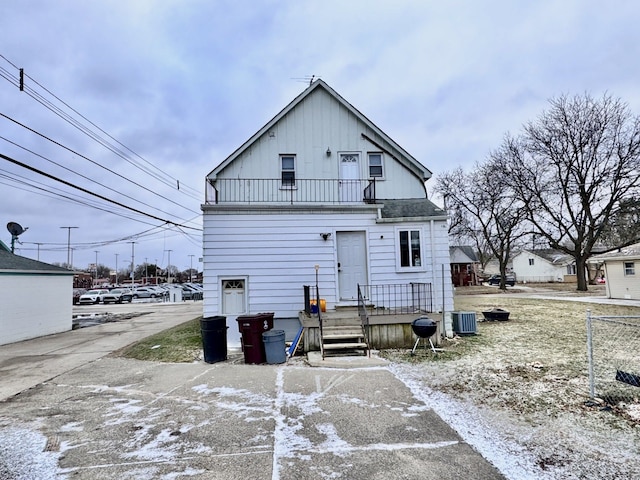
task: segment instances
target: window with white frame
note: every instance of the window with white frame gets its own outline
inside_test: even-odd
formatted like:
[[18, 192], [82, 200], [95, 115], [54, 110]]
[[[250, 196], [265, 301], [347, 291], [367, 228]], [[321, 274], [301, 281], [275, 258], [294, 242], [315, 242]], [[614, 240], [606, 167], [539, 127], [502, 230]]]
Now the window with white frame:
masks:
[[384, 176], [383, 167], [383, 157], [382, 153], [378, 152], [368, 152], [368, 158], [369, 178], [381, 178]]
[[295, 155], [280, 155], [281, 173], [281, 183], [283, 187], [295, 187]]
[[533, 266], [535, 262], [535, 259], [533, 258], [529, 258], [528, 260], [529, 266]]
[[574, 264], [571, 264], [567, 265], [567, 274], [570, 275], [575, 275], [576, 273], [576, 265]]
[[419, 230], [398, 230], [399, 237], [400, 257], [400, 267], [421, 267], [421, 255], [420, 232]]
[[624, 275], [627, 276], [631, 276], [635, 275], [635, 267], [634, 262], [624, 262]]

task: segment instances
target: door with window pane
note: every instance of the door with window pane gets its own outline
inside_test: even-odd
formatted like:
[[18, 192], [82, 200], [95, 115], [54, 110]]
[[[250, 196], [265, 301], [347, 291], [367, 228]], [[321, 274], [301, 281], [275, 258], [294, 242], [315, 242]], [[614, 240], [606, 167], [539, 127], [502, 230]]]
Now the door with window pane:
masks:
[[340, 202], [356, 202], [361, 199], [360, 186], [359, 177], [360, 179], [359, 168], [359, 154], [350, 153], [346, 154], [340, 154]]

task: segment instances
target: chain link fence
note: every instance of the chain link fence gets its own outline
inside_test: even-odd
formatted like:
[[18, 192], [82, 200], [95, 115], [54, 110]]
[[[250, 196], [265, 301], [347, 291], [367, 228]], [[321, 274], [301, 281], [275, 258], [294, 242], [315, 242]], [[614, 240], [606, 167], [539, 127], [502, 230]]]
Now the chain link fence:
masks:
[[587, 310], [587, 346], [590, 394], [592, 399], [600, 399], [609, 405], [634, 404], [640, 404], [640, 316], [594, 316]]

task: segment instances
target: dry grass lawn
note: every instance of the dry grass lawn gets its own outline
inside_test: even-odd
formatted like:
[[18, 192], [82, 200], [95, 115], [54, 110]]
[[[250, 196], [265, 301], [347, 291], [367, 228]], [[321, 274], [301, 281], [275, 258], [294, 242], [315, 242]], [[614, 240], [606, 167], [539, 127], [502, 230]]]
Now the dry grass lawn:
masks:
[[[629, 404], [610, 406], [589, 402], [586, 342], [586, 313], [589, 308], [593, 315], [613, 316], [626, 315], [640, 315], [640, 307], [606, 305], [563, 300], [566, 296], [580, 296], [574, 291], [559, 287], [544, 290], [555, 299], [520, 298], [517, 288], [504, 293], [494, 288], [478, 287], [474, 289], [457, 289], [455, 300], [455, 310], [475, 312], [478, 320], [478, 335], [456, 337], [444, 345], [444, 352], [435, 354], [420, 348], [413, 357], [406, 351], [388, 351], [381, 354], [394, 361], [415, 364], [424, 384], [484, 412], [483, 419], [497, 432], [521, 445], [525, 450], [534, 454], [541, 470], [554, 470], [554, 478], [640, 478], [640, 394]], [[482, 312], [494, 307], [504, 308], [511, 312], [509, 322], [483, 321]]]

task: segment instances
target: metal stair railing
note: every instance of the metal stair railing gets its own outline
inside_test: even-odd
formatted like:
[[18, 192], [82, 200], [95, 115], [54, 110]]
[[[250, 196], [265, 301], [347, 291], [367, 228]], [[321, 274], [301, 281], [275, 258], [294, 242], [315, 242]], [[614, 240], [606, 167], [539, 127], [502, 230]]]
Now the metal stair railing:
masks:
[[360, 284], [358, 284], [358, 312], [360, 319], [361, 324], [364, 334], [364, 341], [366, 345], [367, 356], [370, 357], [370, 337], [369, 318], [366, 307], [365, 302], [365, 298], [362, 294]]

